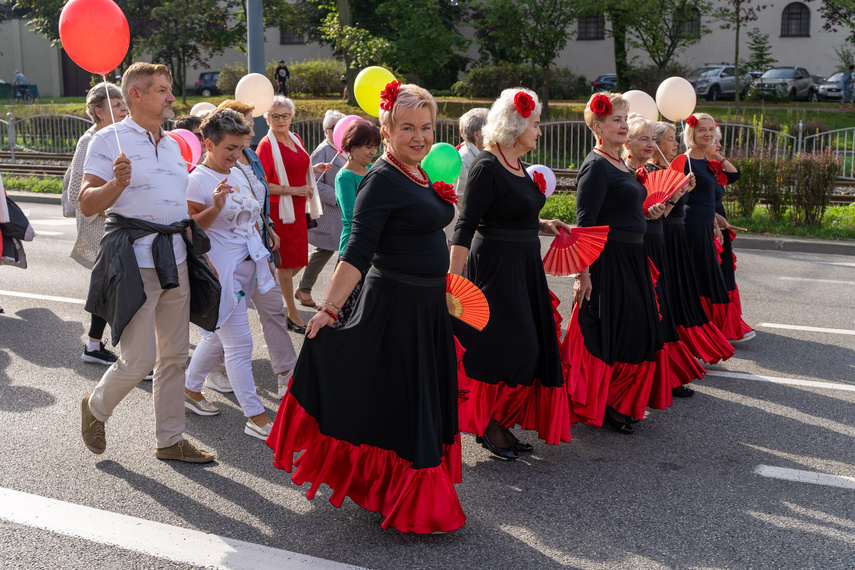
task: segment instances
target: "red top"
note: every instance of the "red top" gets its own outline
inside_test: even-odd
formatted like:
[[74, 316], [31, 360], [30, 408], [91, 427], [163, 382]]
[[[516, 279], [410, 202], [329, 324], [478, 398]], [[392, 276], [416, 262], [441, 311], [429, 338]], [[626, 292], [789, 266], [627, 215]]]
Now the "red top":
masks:
[[[307, 171], [311, 165], [311, 158], [305, 151], [298, 147], [296, 151], [292, 151], [282, 143], [278, 142], [280, 151], [290, 186], [301, 186], [306, 184], [307, 176]], [[272, 152], [269, 139], [264, 136], [257, 148], [257, 153], [267, 178], [268, 183], [280, 184], [273, 161]], [[305, 206], [305, 197], [293, 196], [295, 212], [302, 212]], [[271, 204], [279, 204], [280, 195], [270, 194]], [[302, 139], [298, 136], [302, 144]]]

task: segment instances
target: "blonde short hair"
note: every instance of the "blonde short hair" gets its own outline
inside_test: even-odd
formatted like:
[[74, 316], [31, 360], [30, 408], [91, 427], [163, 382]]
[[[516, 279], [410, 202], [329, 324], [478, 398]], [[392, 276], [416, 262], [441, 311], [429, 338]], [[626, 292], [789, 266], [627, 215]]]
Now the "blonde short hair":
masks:
[[511, 147], [519, 136], [528, 128], [528, 118], [522, 116], [515, 107], [514, 100], [517, 93], [523, 92], [532, 97], [535, 105], [531, 115], [541, 115], [542, 107], [535, 92], [523, 87], [504, 89], [499, 98], [494, 102], [489, 111], [486, 124], [482, 128], [482, 135], [485, 147], [497, 144]]
[[388, 111], [380, 108], [379, 115], [379, 120], [381, 131], [387, 130], [395, 126], [402, 111], [408, 111], [426, 108], [430, 109], [431, 117], [431, 122], [435, 123], [437, 108], [436, 102], [431, 94], [425, 89], [413, 84], [403, 84], [399, 86], [396, 99], [392, 109]]
[[237, 100], [227, 99], [220, 103], [218, 106], [219, 109], [229, 109], [234, 111], [242, 115], [246, 115], [248, 113], [252, 113], [254, 106]]
[[292, 120], [296, 112], [296, 108], [294, 102], [289, 98], [285, 97], [281, 95], [275, 95], [272, 102], [270, 106], [267, 110], [263, 115], [266, 120], [270, 114], [274, 109], [278, 107], [283, 106], [289, 109], [290, 114], [292, 115]]
[[[685, 130], [683, 134], [683, 141], [687, 149], [693, 149], [696, 145], [694, 138], [694, 127], [689, 126], [688, 119], [685, 125]], [[706, 119], [715, 122], [712, 116], [706, 113], [695, 113], [690, 116], [694, 116], [698, 121]]]
[[646, 131], [650, 131], [655, 136], [655, 123], [652, 121], [636, 113], [631, 113], [627, 121], [628, 128], [627, 137], [627, 142], [621, 147], [621, 157], [625, 159], [629, 156], [630, 152], [628, 146], [634, 139], [640, 136]]
[[[588, 127], [596, 138], [597, 134], [593, 128], [593, 122], [603, 123], [607, 117], [619, 110], [629, 111], [629, 102], [624, 99], [621, 93], [615, 93], [604, 91], [592, 95], [589, 99], [584, 110], [584, 118]], [[603, 95], [608, 97], [612, 105], [612, 113], [602, 117], [596, 115], [591, 109], [591, 105], [594, 98], [599, 95]]]
[[122, 77], [122, 94], [127, 106], [131, 107], [131, 100], [129, 94], [132, 87], [145, 91], [153, 84], [153, 78], [157, 75], [163, 75], [171, 84], [173, 78], [172, 74], [168, 67], [162, 64], [155, 64], [144, 62], [135, 62], [125, 71]]
[[[115, 99], [122, 98], [122, 93], [118, 86], [112, 83], [106, 82], [101, 82], [90, 89], [86, 98], [86, 113], [96, 124], [100, 119], [96, 113], [96, 110], [102, 108], [104, 104], [108, 99], [108, 93], [110, 98]], [[109, 110], [106, 112], [109, 114]]]

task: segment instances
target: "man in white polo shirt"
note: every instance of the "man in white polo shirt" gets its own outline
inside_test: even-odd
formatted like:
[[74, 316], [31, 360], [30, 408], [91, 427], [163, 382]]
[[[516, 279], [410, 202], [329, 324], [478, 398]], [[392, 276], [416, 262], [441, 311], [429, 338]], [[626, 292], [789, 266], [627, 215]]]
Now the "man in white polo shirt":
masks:
[[[122, 357], [109, 368], [91, 394], [84, 397], [81, 405], [83, 441], [93, 453], [100, 454], [106, 449], [104, 424], [122, 399], [154, 368], [152, 391], [155, 409], [157, 457], [199, 463], [213, 461], [213, 454], [200, 450], [184, 438], [184, 382], [189, 343], [189, 288], [187, 268], [187, 249], [181, 233], [168, 233], [168, 226], [189, 218], [186, 197], [188, 174], [178, 144], [164, 133], [160, 124], [173, 117], [172, 75], [166, 66], [137, 62], [129, 67], [122, 77], [122, 93], [129, 110], [129, 118], [99, 131], [90, 142], [79, 199], [81, 212], [86, 216], [102, 212], [118, 214], [108, 224], [121, 220], [158, 227], [158, 232], [147, 234], [139, 229], [130, 254], [130, 268], [124, 265], [119, 254], [111, 252], [111, 260], [96, 266], [93, 276], [100, 270], [109, 286], [131, 288], [140, 302], [129, 307], [123, 294], [110, 309], [114, 314], [110, 322], [119, 321], [123, 325], [114, 330], [114, 341], [120, 337]], [[105, 257], [109, 229], [98, 258]]]

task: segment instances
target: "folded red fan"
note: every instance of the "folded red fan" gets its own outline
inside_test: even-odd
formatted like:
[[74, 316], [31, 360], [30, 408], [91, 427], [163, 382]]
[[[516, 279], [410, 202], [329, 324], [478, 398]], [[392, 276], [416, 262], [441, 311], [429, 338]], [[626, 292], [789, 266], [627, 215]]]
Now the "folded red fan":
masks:
[[643, 208], [646, 213], [651, 206], [662, 203], [667, 203], [679, 191], [688, 184], [690, 180], [688, 176], [680, 172], [673, 170], [667, 169], [665, 170], [658, 170], [648, 174], [647, 179], [644, 183], [648, 193], [647, 197], [644, 201]]
[[598, 258], [606, 243], [609, 230], [609, 226], [573, 227], [570, 232], [562, 228], [559, 234], [553, 241], [543, 260], [544, 269], [546, 273], [556, 276], [564, 276], [574, 274], [586, 268]]
[[450, 314], [480, 331], [485, 327], [489, 319], [490, 312], [488, 303], [481, 290], [470, 281], [461, 276], [448, 273], [447, 278], [446, 298], [448, 309]]

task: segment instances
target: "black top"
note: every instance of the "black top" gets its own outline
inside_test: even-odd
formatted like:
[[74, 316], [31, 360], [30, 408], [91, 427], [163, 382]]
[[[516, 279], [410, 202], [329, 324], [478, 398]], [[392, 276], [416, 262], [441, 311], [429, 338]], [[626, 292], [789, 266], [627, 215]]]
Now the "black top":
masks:
[[[715, 221], [716, 203], [721, 201], [724, 191], [723, 187], [719, 187], [716, 176], [709, 167], [707, 159], [699, 159], [689, 158], [684, 169], [684, 173], [690, 173], [688, 161], [691, 160], [691, 170], [694, 174], [696, 179], [696, 187], [684, 196], [688, 196], [685, 208], [685, 223], [689, 225], [713, 225]], [[725, 172], [729, 184], [739, 178], [739, 174]], [[716, 196], [720, 190], [722, 196]]]
[[[725, 192], [725, 186], [717, 185], [716, 189], [715, 204], [715, 209], [716, 213], [726, 218], [726, 213], [723, 204], [723, 199]], [[738, 172], [729, 172], [724, 172], [730, 185], [739, 179], [740, 173]]]
[[504, 167], [496, 156], [485, 150], [480, 153], [473, 162], [469, 172], [462, 205], [462, 212], [459, 217], [451, 243], [470, 248], [475, 231], [489, 233], [490, 229], [530, 230], [535, 238], [539, 227], [539, 213], [545, 204], [546, 198], [526, 172], [526, 177], [515, 176]]
[[643, 233], [648, 229], [643, 210], [643, 202], [647, 195], [645, 187], [638, 181], [632, 173], [623, 171], [613, 164], [611, 160], [592, 151], [586, 158], [579, 171], [576, 182], [577, 189], [576, 194], [577, 225], [581, 227], [607, 225], [611, 228], [628, 232]]
[[442, 277], [447, 273], [449, 260], [445, 234], [443, 230], [452, 220], [454, 213], [453, 205], [439, 197], [435, 190], [418, 185], [396, 168], [383, 160], [378, 160], [363, 179], [358, 189], [354, 209], [351, 236], [341, 258], [361, 271], [366, 270], [371, 263], [379, 269], [390, 269], [410, 275], [421, 277]]

